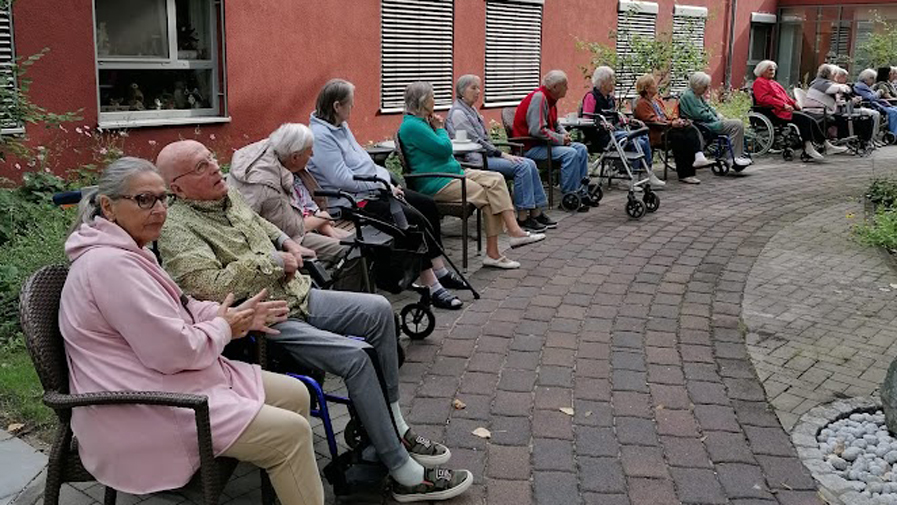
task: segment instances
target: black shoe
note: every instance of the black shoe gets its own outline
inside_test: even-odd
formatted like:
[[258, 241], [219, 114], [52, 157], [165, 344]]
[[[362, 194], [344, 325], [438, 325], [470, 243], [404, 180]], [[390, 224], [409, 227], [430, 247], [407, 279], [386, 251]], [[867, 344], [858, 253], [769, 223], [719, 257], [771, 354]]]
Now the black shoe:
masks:
[[546, 226], [542, 224], [537, 221], [532, 217], [528, 217], [522, 221], [518, 219], [517, 222], [518, 224], [523, 230], [528, 231], [540, 233], [546, 231]]
[[463, 305], [463, 302], [446, 289], [442, 288], [431, 294], [432, 305], [437, 308], [451, 310], [460, 310]]
[[589, 204], [583, 203], [578, 209], [577, 211], [581, 213], [588, 212], [591, 208], [591, 206]]
[[552, 219], [546, 214], [543, 212], [533, 218], [536, 221], [543, 226], [548, 229], [553, 229], [557, 228], [558, 223]]
[[453, 271], [449, 269], [446, 274], [438, 278], [439, 283], [444, 287], [448, 289], [467, 289], [467, 284], [462, 280], [460, 276]]

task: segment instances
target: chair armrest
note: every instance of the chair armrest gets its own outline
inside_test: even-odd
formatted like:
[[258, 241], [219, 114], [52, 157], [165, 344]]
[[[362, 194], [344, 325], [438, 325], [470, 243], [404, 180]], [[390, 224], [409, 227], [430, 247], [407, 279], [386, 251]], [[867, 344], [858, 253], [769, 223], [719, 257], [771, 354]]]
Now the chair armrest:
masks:
[[78, 394], [66, 394], [51, 392], [44, 393], [43, 401], [49, 407], [55, 409], [69, 409], [77, 407], [105, 405], [150, 405], [165, 406], [198, 410], [203, 408], [208, 409], [208, 398], [204, 395], [151, 391], [106, 391]]
[[478, 165], [466, 162], [459, 162], [460, 165], [464, 168], [476, 169], [480, 169], [483, 167], [480, 165]]
[[654, 122], [642, 121], [644, 125], [649, 127], [652, 128], [659, 128], [666, 129], [671, 127], [671, 123], [667, 122], [668, 123]]
[[547, 142], [547, 140], [546, 139], [542, 139], [530, 136], [523, 136], [521, 137], [512, 137], [508, 138], [509, 143], [510, 142], [515, 142], [515, 143], [528, 141]]
[[412, 180], [416, 179], [433, 178], [441, 178], [464, 179], [467, 177], [463, 174], [457, 174], [449, 173], [435, 172], [433, 173], [407, 174], [405, 174], [403, 178]]
[[500, 142], [493, 142], [493, 145], [498, 146], [502, 146], [518, 148], [522, 148], [523, 144], [522, 143], [514, 142], [502, 142], [498, 141]]

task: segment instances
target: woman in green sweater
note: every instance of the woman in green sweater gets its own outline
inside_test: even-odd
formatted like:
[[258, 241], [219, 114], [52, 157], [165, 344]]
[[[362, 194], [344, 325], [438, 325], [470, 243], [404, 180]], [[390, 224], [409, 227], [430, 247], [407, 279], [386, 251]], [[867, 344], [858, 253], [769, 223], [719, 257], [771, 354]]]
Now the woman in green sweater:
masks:
[[679, 108], [680, 116], [684, 118], [689, 119], [715, 133], [729, 136], [731, 140], [735, 166], [742, 169], [753, 163], [751, 159], [744, 156], [744, 125], [742, 121], [737, 119], [725, 119], [710, 105], [704, 97], [709, 88], [711, 80], [710, 76], [703, 72], [694, 72], [689, 79], [689, 89], [680, 97]]
[[[485, 266], [507, 269], [519, 268], [520, 264], [500, 254], [498, 247], [498, 236], [505, 225], [512, 248], [543, 240], [544, 234], [527, 232], [521, 229], [517, 222], [513, 204], [503, 177], [500, 173], [472, 169], [464, 170], [453, 156], [452, 142], [444, 128], [444, 118], [434, 114], [434, 95], [432, 86], [426, 82], [413, 82], [405, 90], [405, 115], [399, 131], [400, 142], [411, 173], [448, 173], [466, 176], [467, 200], [480, 209], [484, 216], [487, 239]], [[442, 177], [416, 179], [414, 186], [415, 191], [431, 196], [438, 202], [458, 202], [461, 198], [461, 180]]]

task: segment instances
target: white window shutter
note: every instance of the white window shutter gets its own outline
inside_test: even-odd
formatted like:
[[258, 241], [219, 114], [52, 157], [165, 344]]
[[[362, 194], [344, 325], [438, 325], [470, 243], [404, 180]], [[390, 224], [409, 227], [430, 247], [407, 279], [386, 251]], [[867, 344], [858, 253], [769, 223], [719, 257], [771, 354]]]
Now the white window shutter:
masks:
[[539, 85], [541, 70], [541, 44], [543, 5], [539, 3], [512, 1], [486, 0], [486, 26], [484, 100], [486, 106], [506, 106], [515, 105]]
[[[682, 6], [677, 6], [681, 11], [674, 12], [673, 23], [673, 33], [672, 40], [675, 45], [681, 47], [694, 47], [704, 49], [704, 40], [707, 10], [705, 8]], [[682, 94], [687, 88], [689, 74], [702, 69], [694, 68], [679, 69], [674, 67], [674, 77], [671, 84], [672, 93]]]
[[437, 108], [450, 107], [452, 100], [453, 72], [453, 0], [381, 0], [381, 112], [401, 112], [404, 108], [404, 91], [407, 85], [415, 81], [427, 81], [433, 85]]
[[4, 89], [3, 95], [4, 103], [0, 105], [0, 129], [4, 133], [22, 129], [22, 125], [11, 116], [9, 110], [14, 105], [15, 95], [17, 87], [15, 75], [15, 55], [13, 39], [13, 27], [11, 5], [0, 10], [0, 84]]
[[[656, 31], [657, 3], [626, 1], [621, 0], [619, 4], [617, 30], [616, 50], [618, 58], [634, 53], [629, 43], [633, 37], [639, 37], [645, 39], [654, 39]], [[615, 69], [616, 77], [616, 87], [617, 93], [623, 93], [629, 90], [628, 96], [634, 95], [634, 85], [635, 81], [644, 69], [621, 68]]]

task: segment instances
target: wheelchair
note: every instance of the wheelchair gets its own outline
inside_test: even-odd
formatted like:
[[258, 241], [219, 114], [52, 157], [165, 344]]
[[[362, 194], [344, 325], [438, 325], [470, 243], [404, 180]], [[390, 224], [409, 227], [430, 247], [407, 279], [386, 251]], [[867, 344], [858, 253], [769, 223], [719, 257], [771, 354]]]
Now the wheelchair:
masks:
[[811, 159], [804, 149], [804, 142], [796, 125], [790, 122], [785, 122], [773, 114], [773, 108], [757, 105], [752, 93], [753, 104], [748, 116], [749, 128], [745, 133], [745, 150], [753, 156], [760, 156], [771, 151], [780, 152], [784, 161], [793, 161], [795, 152], [799, 149], [801, 152], [799, 156], [802, 162], [806, 162]]
[[[714, 132], [701, 123], [693, 122], [694, 126], [698, 129], [704, 143], [706, 155], [715, 161], [710, 167], [713, 174], [719, 176], [727, 175], [731, 171], [738, 173], [742, 172], [746, 167], [735, 164], [735, 156], [730, 137], [727, 135]], [[746, 148], [744, 156], [750, 158], [752, 157], [751, 153]], [[745, 142], [747, 142], [747, 131], [745, 131]]]

